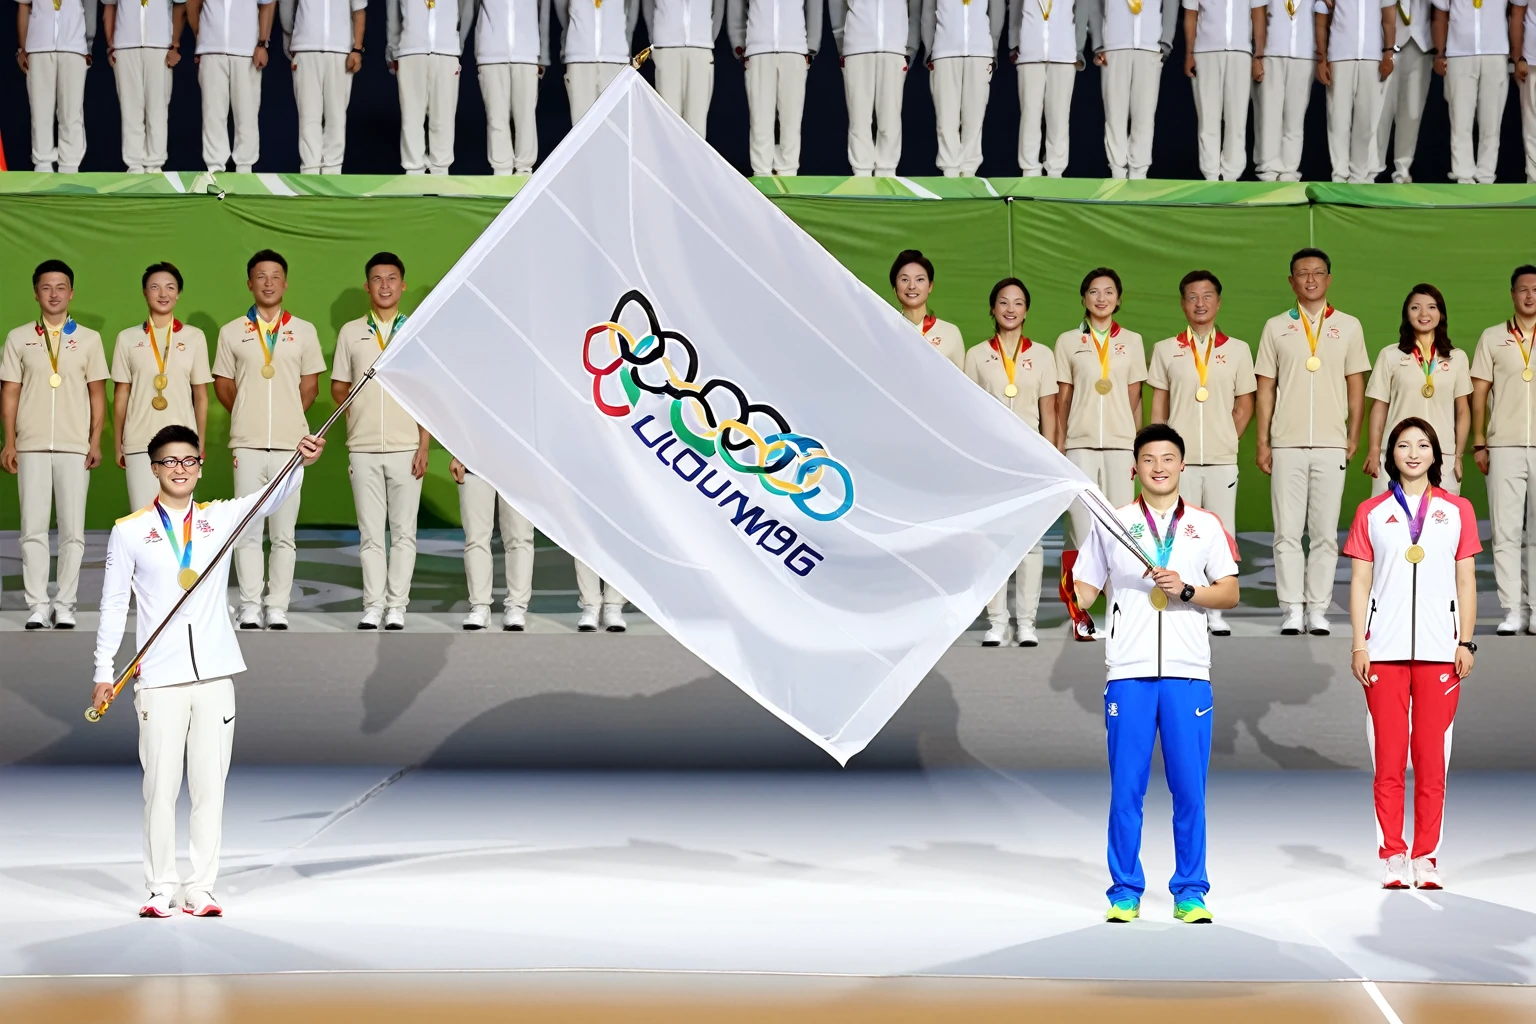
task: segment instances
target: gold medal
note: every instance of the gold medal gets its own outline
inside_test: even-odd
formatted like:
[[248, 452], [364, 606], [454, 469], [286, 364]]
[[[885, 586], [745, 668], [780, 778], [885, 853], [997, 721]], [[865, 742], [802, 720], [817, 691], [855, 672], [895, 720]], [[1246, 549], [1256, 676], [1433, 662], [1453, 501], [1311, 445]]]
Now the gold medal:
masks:
[[1530, 367], [1527, 367], [1523, 369], [1521, 376], [1522, 380], [1526, 382], [1531, 382], [1536, 375]]
[[1101, 395], [1108, 395], [1111, 391], [1113, 386], [1111, 381], [1107, 379], [1102, 378], [1094, 382], [1094, 387], [1096, 392]]
[[1004, 390], [1004, 395], [1008, 398], [1013, 398], [1017, 396], [1018, 390], [1015, 384], [1009, 383]]
[[177, 579], [179, 585], [185, 590], [190, 590], [200, 577], [196, 570], [189, 568], [184, 568], [179, 573]]
[[153, 379], [152, 385], [158, 391], [164, 391], [168, 386], [169, 382], [168, 377], [162, 373], [156, 375]]
[[1169, 600], [1167, 593], [1160, 588], [1154, 588], [1149, 593], [1149, 601], [1152, 607], [1160, 612], [1165, 610], [1168, 606]]
[[1422, 561], [1425, 556], [1425, 552], [1421, 545], [1413, 544], [1406, 550], [1405, 555], [1406, 560], [1411, 563], [1416, 564]]
[[1433, 383], [1429, 382], [1426, 382], [1421, 389], [1422, 396], [1427, 399], [1433, 397], [1435, 390]]
[[1315, 372], [1320, 369], [1322, 362], [1319, 356], [1314, 355], [1307, 358], [1305, 365], [1307, 370], [1311, 372]]
[[276, 371], [275, 367], [269, 363], [262, 366], [260, 373], [262, 377], [268, 380], [274, 379]]
[[156, 395], [151, 401], [152, 408], [157, 411], [163, 411], [167, 409], [168, 405], [168, 401], [161, 395]]
[[1209, 392], [1207, 388], [1202, 386], [1195, 391], [1195, 400], [1198, 402], [1203, 403], [1207, 401], [1209, 397]]
[[48, 380], [50, 387], [56, 389], [62, 386], [62, 376], [56, 372], [51, 374]]

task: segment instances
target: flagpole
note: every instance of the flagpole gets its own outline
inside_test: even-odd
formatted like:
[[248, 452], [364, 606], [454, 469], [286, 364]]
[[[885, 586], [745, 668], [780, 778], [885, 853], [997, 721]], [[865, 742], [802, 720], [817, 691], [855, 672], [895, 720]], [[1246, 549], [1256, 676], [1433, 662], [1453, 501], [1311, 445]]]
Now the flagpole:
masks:
[[[206, 569], [180, 597], [140, 648], [123, 673], [118, 677], [106, 702], [99, 707], [92, 705], [83, 713], [88, 722], [96, 723], [100, 721], [129, 679], [133, 677], [147, 653], [177, 613], [210, 575], [213, 568], [225, 557], [285, 478], [303, 461], [302, 452], [296, 451], [281, 471], [275, 475], [260, 497], [218, 550]], [[361, 391], [374, 377], [376, 371], [370, 368], [342, 402], [314, 435], [322, 438], [353, 402]]]

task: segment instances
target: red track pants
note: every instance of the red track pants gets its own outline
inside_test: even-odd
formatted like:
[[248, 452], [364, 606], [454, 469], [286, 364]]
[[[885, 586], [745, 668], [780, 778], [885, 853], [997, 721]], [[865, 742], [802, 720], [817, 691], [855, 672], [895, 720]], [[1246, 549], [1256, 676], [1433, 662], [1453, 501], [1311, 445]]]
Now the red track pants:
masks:
[[1453, 664], [1421, 662], [1376, 662], [1371, 665], [1372, 686], [1365, 688], [1374, 770], [1374, 798], [1378, 829], [1379, 856], [1383, 859], [1408, 852], [1404, 837], [1405, 773], [1411, 751], [1414, 774], [1414, 807], [1415, 831], [1411, 857], [1435, 856], [1441, 841], [1446, 775], [1451, 748], [1454, 719], [1461, 687]]

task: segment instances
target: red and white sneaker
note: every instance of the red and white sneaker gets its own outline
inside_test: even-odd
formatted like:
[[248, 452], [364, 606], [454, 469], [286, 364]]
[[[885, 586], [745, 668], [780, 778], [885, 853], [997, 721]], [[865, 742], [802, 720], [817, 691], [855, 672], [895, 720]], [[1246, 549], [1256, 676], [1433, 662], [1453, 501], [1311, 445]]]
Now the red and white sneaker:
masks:
[[1384, 860], [1384, 873], [1382, 888], [1392, 890], [1402, 890], [1411, 888], [1408, 859], [1405, 854], [1397, 854]]
[[143, 918], [168, 918], [172, 916], [173, 908], [171, 897], [164, 893], [152, 893], [148, 899], [138, 910], [138, 917]]
[[1415, 887], [1424, 890], [1439, 890], [1443, 889], [1435, 860], [1430, 857], [1426, 856], [1414, 859], [1412, 863]]
[[204, 891], [189, 891], [184, 899], [182, 908], [184, 913], [197, 917], [222, 917], [223, 912], [221, 907], [210, 892]]

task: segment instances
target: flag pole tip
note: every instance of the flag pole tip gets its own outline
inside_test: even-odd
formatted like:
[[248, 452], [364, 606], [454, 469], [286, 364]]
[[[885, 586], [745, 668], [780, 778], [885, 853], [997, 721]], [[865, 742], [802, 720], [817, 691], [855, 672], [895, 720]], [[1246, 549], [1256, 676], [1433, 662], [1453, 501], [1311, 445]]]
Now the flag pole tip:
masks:
[[651, 56], [652, 48], [648, 46], [637, 54], [631, 61], [631, 67], [638, 71], [641, 67]]

